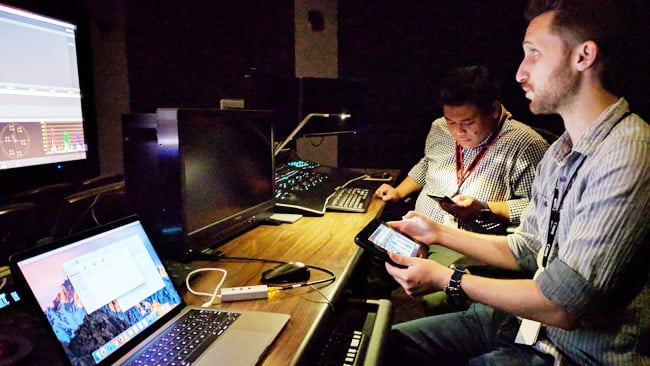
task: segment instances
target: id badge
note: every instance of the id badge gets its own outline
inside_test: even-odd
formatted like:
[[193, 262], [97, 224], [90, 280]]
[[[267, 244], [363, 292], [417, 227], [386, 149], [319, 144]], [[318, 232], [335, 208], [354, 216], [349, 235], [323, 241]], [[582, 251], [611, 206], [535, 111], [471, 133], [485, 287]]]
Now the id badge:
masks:
[[520, 344], [529, 345], [533, 345], [537, 340], [538, 335], [541, 328], [541, 323], [539, 322], [527, 319], [522, 319], [518, 332], [515, 339], [515, 343]]
[[449, 214], [444, 216], [444, 220], [443, 223], [444, 225], [456, 228], [458, 228], [458, 223], [453, 215], [452, 215]]

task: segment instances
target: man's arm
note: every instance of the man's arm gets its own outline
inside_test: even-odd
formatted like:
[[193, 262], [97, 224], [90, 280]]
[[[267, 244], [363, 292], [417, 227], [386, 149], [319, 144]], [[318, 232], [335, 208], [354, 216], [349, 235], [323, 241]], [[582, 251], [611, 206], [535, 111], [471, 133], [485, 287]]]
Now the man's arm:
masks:
[[[564, 329], [574, 329], [578, 323], [570, 314], [559, 305], [545, 297], [533, 279], [510, 280], [489, 278], [468, 274], [461, 276], [461, 289], [471, 301], [482, 303], [508, 313]], [[390, 252], [391, 259], [397, 263], [407, 266], [404, 270], [386, 263], [386, 269], [410, 296], [421, 296], [436, 291], [443, 290], [449, 283], [453, 270], [430, 260], [403, 256]]]
[[389, 201], [394, 202], [402, 199], [406, 197], [410, 194], [417, 191], [421, 190], [422, 186], [408, 175], [398, 186], [394, 188], [387, 184], [383, 184], [375, 191], [375, 195], [385, 201]]
[[411, 211], [404, 216], [404, 220], [388, 222], [390, 226], [408, 235], [414, 239], [426, 245], [437, 244], [444, 246], [466, 255], [477, 259], [486, 264], [505, 269], [518, 270], [519, 266], [513, 255], [505, 236], [480, 234], [467, 231], [440, 224], [421, 214]]

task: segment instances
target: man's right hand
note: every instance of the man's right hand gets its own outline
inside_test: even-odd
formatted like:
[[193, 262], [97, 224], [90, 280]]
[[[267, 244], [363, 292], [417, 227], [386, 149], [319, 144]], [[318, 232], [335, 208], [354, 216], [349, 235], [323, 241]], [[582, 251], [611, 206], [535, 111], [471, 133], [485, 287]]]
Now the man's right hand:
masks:
[[388, 184], [382, 184], [375, 192], [375, 196], [385, 201], [395, 202], [400, 200], [401, 198], [398, 192], [395, 188]]

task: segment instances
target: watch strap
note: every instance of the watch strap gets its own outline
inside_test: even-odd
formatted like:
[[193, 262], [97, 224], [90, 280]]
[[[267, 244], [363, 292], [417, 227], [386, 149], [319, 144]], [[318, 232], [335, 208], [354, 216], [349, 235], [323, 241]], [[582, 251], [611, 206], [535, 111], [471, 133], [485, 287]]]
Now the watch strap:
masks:
[[463, 265], [458, 265], [454, 267], [454, 271], [450, 279], [449, 284], [445, 288], [445, 292], [448, 297], [449, 303], [454, 307], [460, 309], [467, 307], [467, 297], [465, 293], [461, 287], [461, 277], [467, 273], [466, 269]]

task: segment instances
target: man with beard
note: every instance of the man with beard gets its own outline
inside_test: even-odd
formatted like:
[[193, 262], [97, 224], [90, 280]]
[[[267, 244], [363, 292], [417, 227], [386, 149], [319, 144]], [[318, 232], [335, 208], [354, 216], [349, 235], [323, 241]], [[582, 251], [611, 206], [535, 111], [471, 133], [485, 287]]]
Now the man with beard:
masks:
[[473, 302], [466, 311], [434, 316], [396, 325], [392, 329], [386, 350], [389, 361], [416, 364], [527, 365], [650, 364], [650, 269], [650, 224], [645, 216], [650, 208], [650, 126], [630, 110], [627, 102], [610, 83], [615, 75], [623, 22], [617, 7], [622, 3], [611, 0], [532, 0], [527, 7], [528, 26], [523, 43], [524, 56], [516, 75], [530, 102], [531, 111], [538, 114], [556, 113], [562, 117], [566, 131], [549, 149], [541, 162], [532, 188], [530, 204], [523, 213], [519, 230], [508, 236], [491, 236], [463, 231], [439, 224], [420, 214], [409, 212], [402, 221], [390, 222], [391, 226], [425, 244], [440, 244], [494, 266], [527, 271], [531, 279], [493, 279], [470, 274], [461, 267], [450, 269], [428, 260], [391, 254], [392, 260], [408, 268], [398, 268], [386, 263], [386, 269], [410, 296], [419, 296], [444, 288], [452, 301], [461, 305]]

